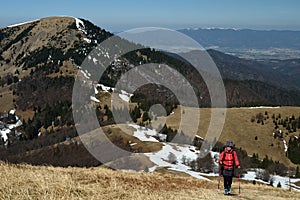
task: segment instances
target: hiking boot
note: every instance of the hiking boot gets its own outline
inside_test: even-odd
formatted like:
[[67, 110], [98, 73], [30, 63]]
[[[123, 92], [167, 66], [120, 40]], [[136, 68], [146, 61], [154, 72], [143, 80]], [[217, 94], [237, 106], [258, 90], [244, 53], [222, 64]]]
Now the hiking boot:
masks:
[[228, 191], [228, 189], [225, 189], [224, 192], [225, 195], [229, 194]]

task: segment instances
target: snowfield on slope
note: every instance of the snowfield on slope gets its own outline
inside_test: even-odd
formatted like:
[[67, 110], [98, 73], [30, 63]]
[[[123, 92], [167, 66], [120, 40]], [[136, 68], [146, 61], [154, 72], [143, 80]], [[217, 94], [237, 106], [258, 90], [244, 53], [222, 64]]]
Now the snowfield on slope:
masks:
[[[8, 134], [12, 133], [13, 129], [14, 129], [22, 125], [22, 123], [20, 119], [15, 115], [16, 110], [14, 109], [10, 110], [9, 113], [10, 115], [14, 115], [15, 117], [15, 123], [9, 124], [3, 124], [1, 121], [1, 123], [3, 127], [0, 128], [0, 137], [3, 141], [5, 145], [8, 145]], [[19, 132], [15, 133], [15, 134], [19, 134], [17, 133]]]
[[[298, 187], [293, 183], [299, 182], [300, 180], [299, 178], [291, 178], [289, 181], [289, 178], [290, 177], [284, 177], [276, 175], [270, 175], [270, 181], [272, 178], [273, 182], [273, 186], [276, 187], [280, 181], [280, 183], [282, 188], [285, 189], [289, 189], [289, 182], [290, 181], [292, 186], [294, 187]], [[256, 179], [256, 171], [260, 171], [262, 169], [255, 169], [255, 171], [248, 171], [244, 176], [242, 179], [245, 180], [252, 181], [254, 180], [261, 183], [268, 184], [270, 183], [263, 181], [259, 179]], [[300, 191], [295, 188], [293, 189], [299, 191]]]
[[[196, 178], [202, 179], [210, 181], [209, 179], [201, 175], [197, 172], [192, 171], [190, 167], [181, 163], [183, 156], [188, 160], [193, 160], [197, 159], [197, 158], [200, 153], [200, 151], [193, 146], [185, 144], [181, 144], [171, 143], [162, 142], [163, 146], [161, 150], [156, 152], [148, 153], [144, 154], [153, 162], [155, 166], [149, 169], [149, 172], [152, 172], [159, 167], [165, 167], [171, 170], [183, 172], [188, 174]], [[160, 142], [155, 138], [157, 137], [165, 140], [165, 135], [157, 133], [156, 131], [151, 129], [147, 129], [138, 125], [131, 124], [129, 125], [137, 130], [132, 134], [140, 140], [143, 141]], [[175, 163], [169, 160], [173, 157]]]

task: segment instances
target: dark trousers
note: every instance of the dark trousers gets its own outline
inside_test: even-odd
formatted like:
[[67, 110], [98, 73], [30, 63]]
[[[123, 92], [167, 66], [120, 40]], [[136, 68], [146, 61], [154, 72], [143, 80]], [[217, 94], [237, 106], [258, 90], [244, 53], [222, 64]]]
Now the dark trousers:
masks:
[[224, 189], [230, 190], [232, 183], [233, 176], [224, 176]]
[[223, 170], [224, 184], [224, 189], [230, 190], [232, 183], [233, 176], [234, 174], [234, 169], [232, 168], [230, 169], [225, 169]]

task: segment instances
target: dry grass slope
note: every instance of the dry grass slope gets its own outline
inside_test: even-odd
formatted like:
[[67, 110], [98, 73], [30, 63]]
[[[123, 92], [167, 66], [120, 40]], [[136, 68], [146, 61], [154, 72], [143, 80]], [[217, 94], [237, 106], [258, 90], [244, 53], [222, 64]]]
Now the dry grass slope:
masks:
[[[1, 178], [0, 187], [0, 199], [89, 199], [108, 199], [134, 199], [138, 200], [153, 199], [166, 199], [170, 200], [185, 199], [234, 199], [237, 197], [228, 197], [216, 192], [217, 181], [209, 182], [189, 177], [180, 177], [175, 175], [154, 173], [150, 174], [127, 171], [114, 171], [102, 168], [57, 168], [49, 166], [44, 166], [38, 167], [27, 165], [13, 165], [4, 163], [0, 163], [0, 174]], [[243, 199], [300, 199], [300, 193], [290, 192], [280, 189], [276, 189], [266, 186], [254, 186], [250, 184], [242, 183]], [[236, 181], [233, 190], [237, 192]]]
[[[282, 118], [293, 115], [297, 117], [300, 116], [300, 107], [281, 107], [279, 108], [259, 108], [255, 109], [235, 108], [228, 108], [227, 110], [225, 123], [221, 134], [219, 140], [224, 143], [228, 140], [233, 140], [237, 148], [241, 147], [247, 151], [250, 156], [254, 153], [258, 153], [261, 159], [267, 155], [275, 161], [279, 161], [288, 166], [297, 167], [287, 159], [285, 155], [283, 142], [278, 139], [274, 139], [272, 134], [274, 131], [274, 125], [271, 116], [281, 114]], [[198, 135], [205, 137], [211, 117], [211, 108], [200, 108], [200, 125], [198, 131]], [[180, 123], [180, 118], [185, 115], [180, 113], [180, 109], [179, 108], [175, 110], [174, 114], [169, 116], [167, 120], [167, 125], [177, 130]], [[265, 114], [266, 110], [270, 119], [266, 120], [264, 126], [256, 122], [251, 122], [251, 118], [256, 116], [258, 113], [262, 113], [266, 118]], [[288, 136], [284, 134], [284, 139], [288, 142], [290, 136], [300, 134], [299, 130], [295, 133], [290, 133]], [[183, 109], [186, 113], [190, 109], [194, 109], [184, 107]], [[283, 133], [287, 132], [285, 129]], [[256, 135], [258, 139], [255, 140]]]

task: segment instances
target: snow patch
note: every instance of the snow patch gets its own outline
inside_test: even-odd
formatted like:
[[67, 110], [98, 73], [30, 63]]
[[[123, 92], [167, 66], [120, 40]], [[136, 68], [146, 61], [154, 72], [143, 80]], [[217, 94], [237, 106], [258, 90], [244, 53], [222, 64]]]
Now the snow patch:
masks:
[[5, 143], [7, 141], [8, 139], [7, 133], [8, 134], [12, 131], [9, 129], [3, 128], [5, 129], [0, 130], [1, 137]]
[[121, 90], [121, 94], [119, 94], [119, 96], [123, 101], [128, 102], [130, 101], [131, 96], [133, 96], [133, 94], [130, 94], [123, 90]]
[[95, 102], [100, 103], [100, 99], [99, 101], [96, 97], [90, 96], [90, 99]]
[[[85, 78], [90, 79], [91, 75], [87, 70], [83, 71], [84, 70], [80, 70], [82, 74], [83, 74]], [[80, 69], [80, 68], [79, 67], [79, 69]]]
[[96, 87], [94, 87], [94, 91], [96, 95], [97, 94], [99, 93]]
[[[165, 167], [171, 170], [183, 172], [192, 176], [196, 178], [210, 181], [198, 172], [191, 171], [191, 168], [181, 163], [184, 156], [186, 160], [195, 160], [198, 156], [200, 152], [193, 146], [184, 144], [169, 143], [163, 142], [162, 145], [163, 145], [162, 149], [156, 152], [147, 153], [143, 154], [148, 157], [156, 166], [149, 168], [149, 172], [153, 172], [156, 168], [161, 167]], [[128, 125], [136, 129], [134, 132], [134, 136], [138, 138], [139, 140], [143, 141], [160, 142], [156, 138], [160, 134], [155, 130], [147, 129], [143, 127], [133, 124]]]
[[157, 132], [155, 130], [147, 129], [143, 127], [137, 125], [131, 124], [129, 124], [129, 126], [134, 128], [138, 130], [134, 131], [133, 136], [136, 137], [141, 141], [158, 142], [159, 142], [158, 140], [153, 137], [154, 136], [156, 136]]
[[9, 111], [9, 114], [14, 115], [16, 111], [16, 109], [13, 109]]
[[[201, 176], [201, 174], [197, 172], [191, 171], [188, 169], [187, 170], [185, 165], [181, 165], [184, 167], [182, 168], [169, 168], [170, 170], [182, 172], [186, 173], [192, 176], [192, 177], [208, 181], [212, 181], [210, 179], [206, 178], [203, 176]], [[179, 166], [178, 164], [177, 166]]]
[[102, 84], [97, 84], [97, 87], [101, 87], [102, 91], [107, 92], [111, 91], [110, 90], [114, 91], [114, 88], [106, 86], [105, 86]]
[[98, 60], [95, 58], [93, 58], [94, 65], [95, 64], [97, 64]]
[[134, 146], [138, 143], [131, 143], [130, 146]]
[[123, 101], [128, 102], [130, 101], [130, 97], [127, 96], [123, 94], [119, 94], [119, 96]]
[[13, 109], [8, 112], [9, 115], [14, 115], [15, 119], [14, 118], [15, 123], [11, 123], [5, 124], [1, 122], [0, 135], [1, 139], [3, 140], [5, 145], [8, 145], [8, 134], [10, 134], [13, 130], [14, 129], [22, 125], [22, 123], [20, 119], [16, 116], [15, 115], [16, 110], [14, 109]]
[[77, 18], [74, 18], [76, 22], [76, 27], [79, 29], [77, 30], [81, 30], [83, 33], [87, 34], [86, 29], [85, 31], [85, 26], [83, 21]]
[[283, 140], [284, 147], [284, 151], [287, 152], [288, 148], [286, 140]]
[[[272, 179], [273, 181], [273, 186], [276, 187], [280, 181], [280, 183], [282, 188], [285, 189], [289, 189], [289, 177], [284, 177], [276, 175], [271, 175], [270, 180]], [[269, 182], [266, 182], [259, 179], [256, 179], [256, 172], [254, 171], [248, 171], [244, 176], [242, 179], [244, 180], [251, 181], [255, 180], [256, 182], [260, 182], [265, 184], [269, 184]], [[294, 183], [299, 182], [300, 180], [299, 178], [292, 178], [290, 179], [291, 183], [291, 186], [294, 186]], [[300, 191], [295, 188], [293, 188], [294, 190], [299, 191]], [[254, 169], [257, 170], [262, 170], [260, 169]]]
[[22, 125], [22, 123], [20, 119], [16, 116], [15, 115], [16, 119], [16, 123], [14, 124], [8, 124], [8, 128], [11, 129], [17, 128], [18, 127]]
[[236, 108], [241, 109], [263, 109], [276, 108], [280, 108], [280, 106], [273, 106], [275, 107], [269, 106], [257, 106], [255, 107], [232, 107], [236, 109]]
[[88, 43], [91, 43], [91, 39], [85, 38], [82, 39]]

